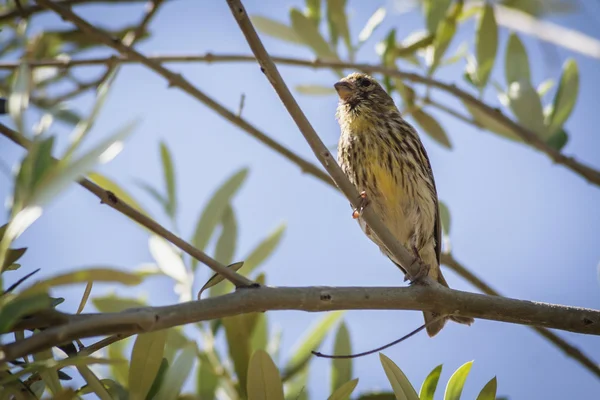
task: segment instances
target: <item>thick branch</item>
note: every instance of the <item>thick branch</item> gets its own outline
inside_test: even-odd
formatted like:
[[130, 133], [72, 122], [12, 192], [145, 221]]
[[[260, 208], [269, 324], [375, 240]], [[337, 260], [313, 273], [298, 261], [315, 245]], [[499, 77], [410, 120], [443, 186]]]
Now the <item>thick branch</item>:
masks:
[[[360, 70], [369, 73], [380, 73], [384, 75], [427, 85], [448, 93], [468, 103], [486, 114], [512, 131], [524, 141], [545, 154], [558, 164], [562, 164], [580, 175], [593, 184], [600, 186], [600, 172], [578, 161], [572, 157], [564, 155], [547, 144], [532, 131], [514, 121], [497, 108], [490, 106], [453, 84], [448, 84], [420, 74], [405, 72], [385, 67], [381, 65], [335, 61], [308, 60], [288, 57], [272, 57], [273, 61], [279, 64], [319, 68], [334, 68]], [[158, 63], [180, 62], [256, 62], [255, 57], [246, 55], [232, 54], [218, 54], [207, 53], [203, 55], [148, 56], [147, 60]], [[74, 60], [47, 60], [33, 61], [29, 64], [33, 67], [46, 66], [54, 66], [67, 68], [75, 66], [108, 64], [112, 59], [122, 63], [130, 63], [141, 62], [136, 59], [122, 56], [115, 59], [109, 57]], [[18, 67], [18, 63], [12, 62], [0, 62], [0, 69], [12, 69]], [[249, 130], [232, 121], [228, 116], [224, 117], [243, 129]], [[304, 170], [312, 174], [312, 170]], [[322, 172], [318, 167], [317, 171]]]
[[63, 17], [64, 19], [73, 23], [82, 31], [99, 42], [112, 48], [131, 59], [146, 66], [165, 78], [168, 82], [170, 87], [177, 87], [198, 100], [235, 125], [241, 128], [276, 152], [300, 167], [302, 171], [309, 173], [324, 182], [333, 186], [331, 180], [327, 174], [312, 163], [304, 159], [260, 131], [245, 120], [215, 101], [193, 85], [180, 74], [176, 74], [163, 66], [158, 62], [148, 58], [132, 48], [124, 44], [119, 40], [111, 37], [105, 32], [93, 26], [68, 9], [48, 0], [36, 0], [37, 3], [53, 10]]
[[[533, 326], [532, 328], [543, 337], [562, 350], [565, 354], [579, 362], [591, 372], [598, 377], [600, 377], [600, 366], [593, 361], [577, 348], [566, 341], [548, 329], [543, 327]], [[455, 259], [452, 254], [442, 254], [442, 263], [465, 279], [482, 292], [488, 295], [497, 296], [502, 295], [484, 282]]]
[[[116, 197], [114, 193], [106, 190], [94, 183], [84, 178], [79, 181], [79, 184], [100, 199], [101, 203], [106, 204], [158, 235], [162, 237], [183, 251], [209, 267], [214, 271], [233, 283], [237, 287], [243, 287], [252, 286], [253, 282], [241, 275], [223, 265], [181, 238], [171, 232], [149, 217], [143, 214]], [[0, 133], [15, 143], [27, 149], [31, 147], [31, 142], [18, 133], [3, 124], [0, 123]]]
[[65, 324], [49, 328], [27, 339], [0, 346], [3, 360], [11, 360], [69, 341], [94, 336], [148, 332], [196, 322], [210, 320], [247, 313], [274, 310], [294, 310], [316, 312], [339, 310], [413, 310], [430, 311], [519, 324], [541, 326], [585, 334], [600, 335], [600, 311], [595, 310], [504, 298], [471, 293], [448, 289], [440, 286], [426, 287], [417, 285], [408, 288], [388, 287], [347, 287], [343, 288], [327, 287], [286, 287], [279, 288], [265, 287], [239, 290], [234, 293], [214, 298], [161, 307], [138, 308], [116, 313], [68, 315]]

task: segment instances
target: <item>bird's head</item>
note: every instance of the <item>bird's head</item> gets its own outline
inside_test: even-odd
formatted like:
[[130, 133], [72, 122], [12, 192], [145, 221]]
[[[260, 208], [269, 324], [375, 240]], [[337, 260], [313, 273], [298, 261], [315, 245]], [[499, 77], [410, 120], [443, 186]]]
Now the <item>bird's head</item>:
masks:
[[360, 73], [352, 73], [334, 84], [334, 87], [338, 94], [341, 106], [346, 106], [350, 111], [358, 112], [362, 109], [379, 110], [389, 109], [390, 106], [395, 107], [393, 100], [375, 79], [368, 75]]

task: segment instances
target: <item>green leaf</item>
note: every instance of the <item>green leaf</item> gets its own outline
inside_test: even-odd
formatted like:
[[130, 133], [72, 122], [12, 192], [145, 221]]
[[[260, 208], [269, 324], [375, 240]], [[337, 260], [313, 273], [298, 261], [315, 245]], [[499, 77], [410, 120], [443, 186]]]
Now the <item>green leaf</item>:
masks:
[[351, 41], [349, 28], [345, 9], [347, 1], [345, 0], [327, 0], [327, 15], [328, 23], [334, 26], [337, 33], [343, 40], [350, 55], [351, 60], [352, 59], [353, 49]]
[[476, 400], [496, 400], [497, 385], [497, 381], [496, 377], [494, 377], [486, 384], [479, 394]]
[[447, 236], [449, 235], [451, 226], [451, 221], [449, 209], [445, 203], [441, 201], [438, 202], [440, 219], [441, 219], [443, 233]]
[[[201, 250], [205, 249], [215, 229], [221, 220], [226, 208], [231, 204], [231, 200], [247, 177], [248, 172], [248, 168], [243, 168], [232, 176], [217, 189], [202, 212], [197, 222], [195, 232], [192, 239], [192, 244], [197, 248]], [[198, 260], [192, 259], [192, 267], [194, 271]]]
[[426, 112], [422, 110], [417, 110], [412, 113], [412, 116], [415, 120], [428, 135], [437, 142], [443, 146], [450, 149], [453, 147], [443, 127], [439, 124], [435, 118]]
[[229, 205], [225, 210], [222, 216], [222, 222], [221, 220], [222, 229], [215, 248], [215, 259], [224, 264], [230, 264], [233, 259], [237, 243], [238, 230], [236, 218], [233, 208]]
[[507, 84], [509, 85], [513, 82], [522, 81], [531, 81], [529, 62], [526, 50], [523, 44], [517, 34], [511, 33], [509, 37], [506, 50], [505, 65], [505, 75]]
[[[33, 359], [38, 363], [45, 364], [45, 368], [41, 368], [39, 371], [40, 376], [50, 390], [51, 394], [58, 394], [62, 390], [62, 386], [58, 377], [58, 366], [53, 366], [56, 364], [53, 355], [52, 350], [48, 349], [33, 355]], [[17, 377], [19, 374], [13, 374], [12, 377]], [[5, 383], [0, 382], [0, 387]], [[30, 363], [28, 367], [34, 367]], [[22, 370], [27, 372], [27, 369]]]
[[549, 130], [551, 134], [552, 134], [560, 130], [569, 117], [575, 105], [577, 99], [579, 88], [579, 75], [577, 63], [572, 59], [568, 59], [563, 66], [562, 74], [553, 104], [553, 112], [550, 117]]
[[545, 96], [553, 87], [555, 84], [554, 80], [550, 78], [551, 79], [547, 79], [538, 85], [537, 90], [540, 97], [541, 98]]
[[21, 295], [46, 291], [52, 287], [71, 284], [86, 283], [90, 281], [99, 282], [117, 282], [126, 285], [131, 286], [139, 284], [142, 280], [139, 275], [128, 273], [121, 270], [105, 268], [92, 268], [88, 269], [80, 270], [57, 275], [36, 283], [30, 286], [21, 292]]
[[150, 400], [154, 398], [158, 392], [161, 386], [169, 366], [169, 362], [168, 362], [167, 358], [163, 358], [158, 371], [150, 389], [146, 397], [146, 400]]
[[386, 10], [385, 7], [380, 7], [373, 13], [359, 34], [358, 39], [358, 43], [357, 47], [359, 47], [371, 37], [374, 31], [378, 28], [385, 18], [386, 14]]
[[79, 372], [93, 393], [95, 393], [98, 398], [102, 400], [111, 400], [113, 399], [103, 384], [95, 374], [91, 371], [89, 367], [84, 365], [76, 367]]
[[128, 380], [129, 367], [126, 358], [124, 354], [125, 349], [129, 341], [126, 339], [120, 340], [108, 346], [107, 351], [107, 355], [109, 359], [123, 362], [117, 362], [109, 366], [110, 370], [110, 374], [119, 384], [124, 386], [127, 384]]
[[444, 396], [444, 400], [460, 400], [464, 385], [472, 366], [473, 361], [469, 361], [457, 369], [450, 378], [446, 387]]
[[548, 130], [544, 123], [544, 116], [540, 97], [538, 93], [528, 81], [520, 81], [514, 82], [509, 86], [508, 94], [509, 104], [512, 111], [522, 125], [527, 128], [538, 134], [542, 139], [548, 139]]
[[51, 298], [45, 293], [38, 293], [36, 294], [20, 294], [6, 304], [2, 305], [0, 309], [0, 334], [9, 332], [13, 325], [23, 317], [43, 310], [51, 308]]
[[432, 76], [434, 72], [440, 64], [456, 32], [456, 22], [450, 19], [446, 19], [440, 24], [432, 45], [429, 49], [427, 58], [429, 66], [428, 75]]
[[25, 126], [23, 112], [27, 109], [29, 102], [29, 97], [31, 72], [27, 63], [23, 61], [20, 65], [16, 75], [16, 79], [13, 85], [12, 90], [8, 99], [8, 104], [7, 108], [9, 114], [15, 123], [17, 129], [21, 134], [25, 135]]
[[325, 315], [318, 320], [307, 330], [303, 336], [294, 347], [293, 353], [290, 359], [287, 363], [283, 374], [287, 380], [303, 368], [309, 362], [312, 357], [311, 351], [318, 350], [326, 335], [341, 318], [345, 312], [341, 311], [335, 311]]
[[265, 313], [259, 313], [257, 317], [256, 325], [253, 332], [251, 336], [250, 345], [252, 351], [260, 349], [266, 351], [268, 346], [268, 341], [269, 337], [268, 333], [268, 320]]
[[293, 29], [298, 37], [308, 46], [313, 50], [318, 58], [322, 60], [337, 60], [339, 59], [336, 53], [331, 49], [329, 45], [321, 35], [319, 31], [309, 19], [301, 12], [295, 8], [290, 9], [290, 17]]
[[[331, 390], [333, 392], [352, 379], [352, 359], [332, 359]], [[334, 355], [347, 355], [352, 354], [351, 342], [349, 332], [345, 323], [342, 321], [336, 333], [334, 344]], [[349, 395], [352, 391], [347, 394]]]
[[167, 207], [165, 211], [171, 218], [174, 218], [177, 211], [176, 186], [175, 176], [172, 158], [169, 150], [165, 142], [160, 142], [160, 151], [166, 190], [168, 199]]
[[281, 223], [261, 242], [255, 247], [245, 259], [244, 264], [246, 267], [246, 275], [248, 275], [252, 272], [269, 258], [275, 250], [281, 241], [286, 228], [286, 223]]
[[297, 44], [304, 44], [304, 43], [292, 28], [277, 21], [261, 16], [254, 15], [250, 17], [252, 23], [258, 31], [266, 35], [285, 41]]
[[486, 129], [503, 137], [515, 141], [523, 141], [515, 133], [504, 125], [483, 111], [467, 102], [462, 103], [472, 116], [474, 121], [484, 129]]
[[253, 355], [248, 366], [248, 373], [247, 388], [248, 400], [284, 400], [283, 385], [276, 366], [268, 354], [262, 350], [256, 350]]
[[306, 0], [306, 15], [313, 23], [317, 27], [319, 26], [321, 18], [321, 0]]
[[442, 369], [442, 365], [440, 364], [435, 368], [431, 371], [424, 381], [421, 387], [419, 394], [419, 400], [434, 400], [435, 391], [436, 391]]
[[129, 372], [128, 384], [131, 400], [141, 400], [145, 399], [159, 370], [163, 358], [164, 346], [166, 341], [167, 333], [166, 329], [154, 332], [139, 334], [136, 339], [133, 348]]
[[160, 389], [155, 399], [175, 400], [183, 388], [183, 386], [188, 377], [196, 359], [196, 343], [190, 342], [181, 350], [173, 363], [167, 371]]
[[93, 305], [99, 312], [106, 313], [110, 312], [115, 313], [123, 311], [128, 309], [135, 308], [144, 307], [148, 305], [144, 302], [135, 298], [126, 298], [118, 297], [114, 294], [101, 297], [96, 297], [91, 300]]
[[9, 269], [10, 266], [16, 263], [16, 261], [20, 259], [24, 254], [27, 250], [27, 248], [17, 248], [15, 249], [9, 249], [7, 250], [3, 265], [0, 269], [0, 271], [4, 271]]
[[184, 347], [191, 341], [184, 335], [182, 327], [176, 327], [168, 329], [167, 333], [167, 337], [163, 357], [166, 358], [170, 365], [172, 364], [176, 353]]
[[88, 179], [92, 181], [104, 189], [114, 193], [119, 200], [127, 204], [145, 215], [149, 215], [137, 201], [126, 191], [119, 185], [115, 182], [104, 175], [96, 172], [92, 172], [87, 175]]
[[334, 88], [330, 86], [326, 86], [315, 84], [306, 84], [304, 85], [298, 85], [294, 88], [297, 92], [303, 95], [311, 95], [318, 96], [333, 95], [336, 93]]
[[357, 399], [358, 400], [396, 400], [396, 397], [394, 393], [390, 392], [374, 392], [372, 393], [364, 393], [360, 395]]
[[356, 387], [358, 383], [359, 379], [358, 378], [348, 381], [343, 384], [328, 397], [328, 400], [349, 400], [350, 396]]
[[222, 322], [225, 329], [229, 353], [233, 362], [234, 368], [242, 389], [246, 388], [246, 382], [248, 378], [248, 366], [250, 361], [251, 351], [251, 347], [250, 340], [256, 326], [258, 313], [251, 313], [223, 318]]
[[498, 29], [494, 13], [494, 7], [487, 2], [483, 8], [483, 12], [478, 24], [476, 36], [477, 79], [478, 86], [481, 88], [485, 87], [494, 65], [497, 51], [498, 39]]
[[148, 194], [157, 202], [161, 205], [166, 212], [169, 206], [168, 201], [158, 190], [151, 185], [143, 181], [139, 180], [135, 180], [134, 183]]
[[199, 356], [199, 365], [197, 373], [197, 394], [200, 399], [211, 399], [215, 398], [215, 394], [219, 384], [219, 376], [215, 372], [206, 354], [202, 353]]
[[151, 235], [149, 239], [149, 249], [152, 256], [163, 273], [180, 283], [185, 283], [189, 281], [189, 275], [179, 252], [173, 245], [161, 237], [156, 235]]
[[559, 151], [567, 144], [569, 138], [565, 130], [562, 130], [549, 137], [546, 143], [553, 148]]
[[415, 390], [405, 375], [396, 364], [382, 353], [379, 353], [381, 362], [387, 377], [398, 400], [419, 400], [419, 399]]
[[[218, 274], [214, 274], [205, 284], [201, 289], [198, 295], [199, 300], [201, 296], [204, 291], [212, 287], [213, 287], [224, 280], [223, 276], [222, 276]], [[244, 262], [239, 262], [228, 265], [227, 268], [230, 268], [236, 272], [244, 265]]]
[[427, 30], [432, 34], [436, 34], [438, 30], [439, 26], [445, 18], [448, 10], [453, 0], [423, 0], [423, 7], [425, 15], [426, 23]]

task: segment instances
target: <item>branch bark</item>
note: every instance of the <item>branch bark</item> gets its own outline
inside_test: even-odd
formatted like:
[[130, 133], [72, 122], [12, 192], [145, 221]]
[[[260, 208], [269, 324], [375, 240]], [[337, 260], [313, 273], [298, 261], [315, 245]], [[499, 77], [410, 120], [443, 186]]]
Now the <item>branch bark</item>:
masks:
[[[101, 203], [106, 204], [116, 210], [165, 239], [183, 251], [207, 266], [231, 282], [237, 287], [246, 287], [255, 285], [252, 281], [223, 265], [181, 238], [168, 230], [149, 217], [130, 206], [123, 201], [117, 198], [115, 194], [84, 178], [77, 182], [83, 187], [100, 199]], [[0, 123], [0, 133], [15, 143], [27, 149], [31, 147], [31, 142], [19, 133]]]
[[[536, 133], [524, 127], [507, 116], [502, 111], [483, 102], [476, 97], [452, 84], [445, 83], [436, 79], [415, 73], [405, 72], [375, 64], [357, 63], [337, 61], [308, 60], [289, 57], [271, 57], [277, 64], [318, 68], [349, 69], [358, 70], [368, 73], [380, 73], [384, 75], [427, 85], [450, 94], [457, 98], [466, 102], [480, 110], [512, 131], [528, 144], [545, 154], [556, 163], [565, 166], [595, 185], [600, 186], [600, 171], [590, 167], [574, 158], [563, 154], [550, 146], [538, 137]], [[252, 56], [235, 54], [218, 54], [207, 53], [203, 55], [144, 56], [148, 61], [159, 64], [173, 62], [255, 62], [256, 58]], [[76, 60], [47, 60], [33, 61], [29, 64], [33, 67], [52, 66], [68, 68], [73, 66], [96, 65], [106, 64], [112, 60], [122, 63], [129, 63], [142, 62], [138, 59], [123, 56], [116, 58], [107, 57]], [[17, 67], [19, 63], [11, 62], [0, 63], [0, 69], [12, 69]], [[220, 114], [232, 122], [256, 137], [255, 134], [215, 109]], [[307, 172], [313, 174], [314, 169], [308, 170], [298, 163], [292, 160]], [[232, 117], [237, 118], [234, 114], [226, 110]], [[318, 167], [316, 171], [323, 172]], [[287, 158], [291, 158], [287, 155], [283, 154]], [[322, 175], [317, 177], [322, 179]]]
[[[407, 288], [389, 287], [266, 287], [242, 289], [227, 295], [169, 306], [136, 308], [117, 313], [65, 315], [63, 324], [49, 328], [28, 338], [0, 346], [0, 361], [12, 360], [72, 340], [103, 335], [130, 334], [149, 332], [186, 324], [254, 312], [263, 312], [271, 310], [295, 310], [313, 312], [341, 310], [411, 310], [430, 311], [504, 322], [538, 326], [600, 336], [600, 311], [596, 310], [533, 302], [464, 292], [437, 286], [427, 287], [416, 285]], [[24, 328], [19, 326], [14, 329]]]

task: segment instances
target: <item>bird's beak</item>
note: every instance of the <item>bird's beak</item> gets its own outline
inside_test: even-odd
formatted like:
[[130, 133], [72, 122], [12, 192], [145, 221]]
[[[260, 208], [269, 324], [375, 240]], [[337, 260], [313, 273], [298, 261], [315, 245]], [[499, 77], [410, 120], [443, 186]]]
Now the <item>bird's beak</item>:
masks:
[[334, 87], [337, 92], [340, 99], [342, 100], [346, 100], [352, 95], [353, 91], [353, 85], [350, 83], [346, 81], [338, 81], [338, 82], [334, 84]]

